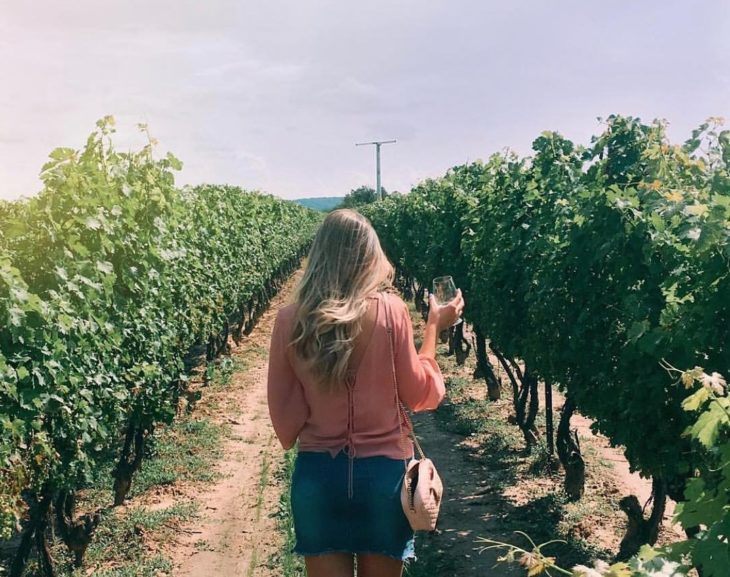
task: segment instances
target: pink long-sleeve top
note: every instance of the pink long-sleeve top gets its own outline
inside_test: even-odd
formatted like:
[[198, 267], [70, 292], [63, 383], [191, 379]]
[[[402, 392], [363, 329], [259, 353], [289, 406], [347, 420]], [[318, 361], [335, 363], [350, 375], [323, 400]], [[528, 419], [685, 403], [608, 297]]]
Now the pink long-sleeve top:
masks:
[[[375, 326], [353, 381], [339, 391], [332, 393], [322, 392], [288, 344], [294, 327], [296, 304], [282, 308], [276, 318], [271, 343], [268, 376], [268, 405], [274, 429], [283, 447], [289, 449], [299, 438], [299, 451], [329, 452], [333, 456], [343, 450], [353, 457], [385, 456], [400, 459], [413, 456], [413, 447], [410, 439], [404, 442], [398, 422], [400, 417], [396, 405], [390, 347], [384, 306], [390, 307], [393, 330], [395, 368], [400, 399], [410, 410], [417, 411], [436, 408], [445, 395], [444, 381], [436, 360], [416, 352], [411, 321], [406, 305], [397, 295], [378, 293]], [[403, 435], [407, 435], [409, 430], [402, 421]]]

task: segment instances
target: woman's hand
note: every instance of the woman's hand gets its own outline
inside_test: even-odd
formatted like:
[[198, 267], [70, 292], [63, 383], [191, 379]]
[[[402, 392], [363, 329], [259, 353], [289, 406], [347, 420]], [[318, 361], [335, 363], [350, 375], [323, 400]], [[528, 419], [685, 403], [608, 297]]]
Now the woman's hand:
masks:
[[429, 295], [429, 313], [427, 323], [435, 325], [440, 332], [452, 326], [463, 313], [464, 305], [464, 300], [462, 296], [461, 289], [457, 289], [457, 296], [451, 301], [443, 305], [438, 304], [434, 295], [432, 294]]

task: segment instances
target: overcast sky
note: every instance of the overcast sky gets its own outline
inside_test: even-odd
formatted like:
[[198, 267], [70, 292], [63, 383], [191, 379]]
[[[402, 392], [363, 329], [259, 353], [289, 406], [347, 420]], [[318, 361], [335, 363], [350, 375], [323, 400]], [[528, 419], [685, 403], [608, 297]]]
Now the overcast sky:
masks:
[[226, 183], [264, 190], [286, 198], [341, 195], [362, 184], [375, 185], [374, 149], [354, 146], [354, 142], [396, 138], [397, 144], [383, 147], [383, 186], [404, 191], [422, 179], [443, 174], [447, 168], [510, 147], [524, 154], [542, 130], [553, 129], [582, 144], [600, 129], [595, 117], [618, 113], [670, 120], [672, 139], [683, 140], [707, 116], [730, 116], [730, 1], [719, 0], [122, 0], [0, 0], [0, 198], [13, 198], [39, 191], [38, 173], [50, 150], [59, 146], [81, 147], [97, 119], [110, 113], [117, 118], [120, 149], [141, 143], [134, 130], [137, 122], [147, 122], [163, 153], [170, 150], [185, 162], [178, 183]]

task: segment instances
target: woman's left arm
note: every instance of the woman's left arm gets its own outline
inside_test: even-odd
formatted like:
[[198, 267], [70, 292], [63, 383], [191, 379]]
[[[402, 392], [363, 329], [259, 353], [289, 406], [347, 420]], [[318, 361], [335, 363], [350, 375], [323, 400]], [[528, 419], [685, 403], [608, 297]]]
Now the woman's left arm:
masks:
[[288, 336], [285, 332], [280, 312], [276, 319], [272, 335], [269, 359], [267, 390], [269, 412], [274, 430], [283, 448], [288, 449], [294, 445], [309, 414], [309, 410], [304, 395], [303, 388], [292, 367], [287, 354]]

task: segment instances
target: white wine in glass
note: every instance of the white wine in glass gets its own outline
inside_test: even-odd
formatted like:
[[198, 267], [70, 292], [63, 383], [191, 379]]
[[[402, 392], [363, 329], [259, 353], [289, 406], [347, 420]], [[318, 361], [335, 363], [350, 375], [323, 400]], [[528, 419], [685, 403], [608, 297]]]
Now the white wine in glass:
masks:
[[[445, 305], [457, 297], [457, 290], [453, 280], [452, 276], [443, 276], [433, 279], [433, 293], [439, 305]], [[462, 322], [462, 318], [458, 318], [451, 326], [455, 326]]]

